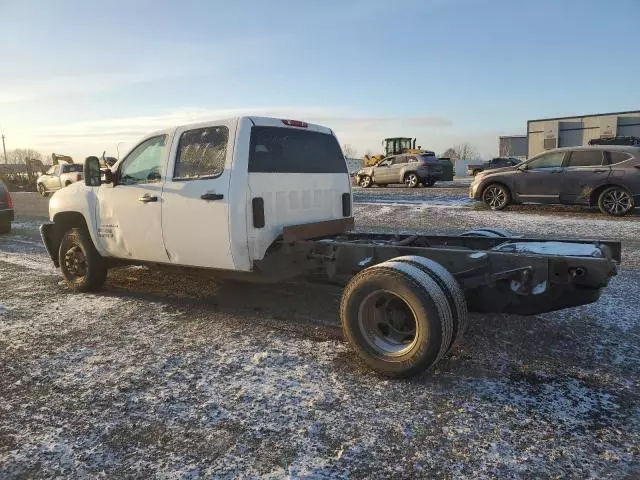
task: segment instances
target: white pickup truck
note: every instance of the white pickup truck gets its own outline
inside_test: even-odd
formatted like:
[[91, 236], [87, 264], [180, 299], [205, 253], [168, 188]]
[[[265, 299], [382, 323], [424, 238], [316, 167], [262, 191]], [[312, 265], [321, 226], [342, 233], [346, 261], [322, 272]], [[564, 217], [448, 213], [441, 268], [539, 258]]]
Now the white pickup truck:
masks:
[[352, 232], [353, 223], [350, 184], [346, 163], [337, 140], [330, 128], [299, 121], [256, 117], [242, 117], [171, 128], [148, 135], [110, 169], [101, 170], [98, 159], [90, 156], [85, 163], [85, 181], [57, 191], [50, 200], [50, 222], [41, 227], [42, 239], [55, 265], [60, 267], [68, 287], [79, 292], [97, 290], [104, 284], [108, 268], [122, 264], [145, 263], [214, 269], [221, 278], [279, 281], [302, 277], [317, 279], [319, 275], [346, 284], [339, 313], [346, 338], [370, 367], [391, 377], [410, 376], [427, 370], [448, 353], [467, 328], [467, 310], [534, 314], [596, 301], [620, 262], [619, 242], [555, 241], [509, 237], [491, 228], [458, 236], [415, 234], [381, 234]]

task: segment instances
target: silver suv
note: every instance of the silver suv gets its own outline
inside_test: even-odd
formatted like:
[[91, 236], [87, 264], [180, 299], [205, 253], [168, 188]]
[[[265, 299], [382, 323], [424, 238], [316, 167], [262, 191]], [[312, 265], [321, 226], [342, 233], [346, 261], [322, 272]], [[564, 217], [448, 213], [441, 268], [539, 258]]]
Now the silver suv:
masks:
[[391, 156], [384, 159], [374, 166], [361, 169], [356, 175], [356, 183], [363, 188], [367, 188], [373, 185], [402, 184], [404, 183], [407, 187], [414, 188], [421, 184], [428, 187], [433, 186], [437, 180], [441, 180], [443, 173], [442, 166], [438, 158], [434, 155], [416, 154], [400, 154], [402, 155]]

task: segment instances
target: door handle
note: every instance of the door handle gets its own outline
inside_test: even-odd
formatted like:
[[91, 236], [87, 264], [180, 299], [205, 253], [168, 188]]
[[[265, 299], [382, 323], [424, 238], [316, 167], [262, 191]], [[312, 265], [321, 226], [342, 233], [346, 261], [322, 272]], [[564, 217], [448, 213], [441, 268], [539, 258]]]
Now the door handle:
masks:
[[144, 195], [138, 198], [138, 201], [145, 203], [153, 202], [157, 202], [158, 201], [158, 197], [154, 195], [144, 194]]
[[213, 200], [220, 200], [224, 198], [224, 194], [208, 193], [204, 193], [206, 194], [202, 194], [200, 198], [204, 200], [210, 201]]
[[602, 169], [597, 169], [592, 172], [596, 173], [604, 173], [608, 170]]

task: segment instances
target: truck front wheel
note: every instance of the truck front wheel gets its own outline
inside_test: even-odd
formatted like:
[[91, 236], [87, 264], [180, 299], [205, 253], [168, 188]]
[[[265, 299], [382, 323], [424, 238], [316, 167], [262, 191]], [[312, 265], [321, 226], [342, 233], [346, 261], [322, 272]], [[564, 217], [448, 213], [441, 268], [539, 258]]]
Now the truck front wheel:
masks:
[[345, 337], [368, 366], [383, 375], [395, 378], [410, 377], [421, 373], [435, 365], [448, 350], [453, 334], [453, 322], [451, 309], [444, 293], [437, 283], [415, 266], [402, 262], [389, 261], [369, 268], [356, 275], [345, 288], [341, 303], [341, 320]]
[[107, 271], [106, 262], [100, 255], [95, 248], [86, 230], [79, 228], [72, 228], [65, 233], [60, 244], [59, 253], [59, 263], [66, 283], [71, 290], [78, 292], [87, 292], [99, 290], [103, 285], [106, 279]]

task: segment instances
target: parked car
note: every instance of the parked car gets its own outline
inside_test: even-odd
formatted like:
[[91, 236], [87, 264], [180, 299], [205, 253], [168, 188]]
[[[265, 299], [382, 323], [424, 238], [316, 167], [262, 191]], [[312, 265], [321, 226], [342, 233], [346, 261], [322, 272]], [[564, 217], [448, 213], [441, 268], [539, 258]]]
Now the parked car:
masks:
[[38, 191], [41, 195], [46, 197], [51, 193], [56, 191], [75, 182], [83, 180], [83, 165], [79, 164], [63, 164], [54, 165], [45, 173], [37, 178], [37, 187]]
[[522, 162], [519, 159], [510, 157], [496, 157], [486, 162], [473, 164], [469, 164], [467, 167], [467, 171], [468, 175], [474, 176], [483, 171], [493, 169], [519, 165], [518, 164]]
[[356, 175], [356, 183], [363, 188], [367, 188], [373, 185], [404, 184], [408, 187], [415, 188], [421, 184], [428, 187], [433, 186], [435, 182], [442, 179], [443, 171], [442, 165], [437, 157], [433, 155], [415, 154], [402, 154], [388, 157], [386, 157], [374, 166], [361, 169]]
[[13, 201], [8, 189], [6, 185], [0, 180], [0, 234], [5, 234], [11, 232], [11, 224], [14, 219]]
[[511, 203], [523, 203], [527, 202], [557, 204], [572, 204], [596, 206], [606, 215], [621, 216], [629, 213], [640, 199], [640, 147], [606, 146], [572, 147], [555, 149], [541, 154], [516, 166], [482, 172], [476, 176], [470, 188], [470, 197], [476, 200], [483, 200], [491, 209], [502, 210]]

